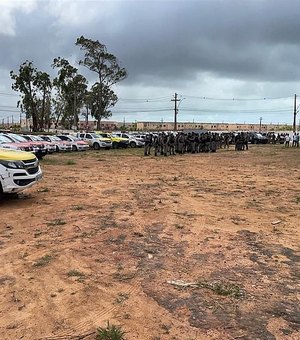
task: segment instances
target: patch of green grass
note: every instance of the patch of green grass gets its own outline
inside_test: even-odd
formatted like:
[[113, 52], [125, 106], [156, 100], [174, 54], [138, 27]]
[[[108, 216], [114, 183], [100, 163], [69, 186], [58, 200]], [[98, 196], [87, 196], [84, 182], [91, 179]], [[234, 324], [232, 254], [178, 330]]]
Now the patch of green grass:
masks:
[[299, 204], [300, 202], [300, 196], [297, 196], [296, 199], [296, 203]]
[[121, 326], [114, 325], [110, 325], [108, 321], [107, 327], [101, 327], [97, 329], [96, 340], [125, 340], [125, 336], [126, 332], [122, 330]]
[[206, 288], [211, 290], [218, 295], [226, 296], [230, 296], [236, 298], [240, 298], [244, 296], [244, 293], [239, 286], [234, 284], [228, 283], [216, 282], [212, 283], [202, 282], [198, 282], [198, 287], [201, 288]]
[[51, 255], [47, 254], [37, 260], [33, 265], [35, 267], [40, 267], [48, 265], [53, 258]]
[[66, 163], [66, 165], [75, 165], [76, 163], [76, 162], [72, 160], [68, 160]]

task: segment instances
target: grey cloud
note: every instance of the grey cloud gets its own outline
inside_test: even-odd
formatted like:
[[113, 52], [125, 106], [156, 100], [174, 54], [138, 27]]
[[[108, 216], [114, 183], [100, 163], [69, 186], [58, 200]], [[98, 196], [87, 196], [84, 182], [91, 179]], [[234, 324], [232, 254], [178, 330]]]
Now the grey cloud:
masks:
[[[300, 53], [300, 23], [298, 16], [300, 9], [300, 2], [296, 0], [255, 0], [251, 1], [223, 0], [185, 1], [131, 1], [113, 2], [89, 1], [73, 2], [72, 11], [76, 11], [76, 21], [68, 11], [68, 1], [60, 17], [45, 2], [40, 1], [37, 8], [30, 13], [18, 12], [16, 16], [16, 37], [0, 35], [1, 52], [0, 59], [1, 76], [7, 71], [7, 79], [0, 79], [9, 86], [9, 71], [18, 69], [19, 65], [27, 59], [32, 60], [39, 69], [54, 73], [50, 66], [54, 57], [60, 56], [78, 61], [82, 54], [74, 44], [78, 36], [83, 35], [88, 38], [95, 39], [107, 45], [109, 51], [116, 55], [129, 74], [128, 78], [122, 82], [121, 88], [134, 88], [144, 94], [143, 88], [155, 87], [172, 91], [177, 88], [183, 92], [190, 86], [190, 91], [199, 85], [204, 92], [213, 84], [224, 79], [232, 79], [233, 83], [228, 85], [228, 92], [258, 94], [260, 90], [277, 93], [282, 92], [287, 93], [296, 86], [300, 75], [298, 60]], [[204, 74], [209, 74], [211, 79], [208, 85], [201, 81]], [[91, 82], [95, 80], [92, 74], [82, 70]], [[243, 82], [242, 89], [235, 85], [234, 80]], [[91, 12], [96, 13], [88, 18]]]

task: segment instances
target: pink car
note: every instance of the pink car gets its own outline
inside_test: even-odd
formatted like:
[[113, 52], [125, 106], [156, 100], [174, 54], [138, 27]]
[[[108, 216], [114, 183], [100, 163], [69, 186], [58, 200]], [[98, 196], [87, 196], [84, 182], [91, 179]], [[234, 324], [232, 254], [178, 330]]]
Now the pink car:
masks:
[[25, 143], [19, 142], [15, 142], [6, 136], [2, 134], [0, 134], [0, 143], [1, 147], [6, 148], [17, 150], [33, 152], [33, 147], [29, 144], [31, 143], [23, 142]]

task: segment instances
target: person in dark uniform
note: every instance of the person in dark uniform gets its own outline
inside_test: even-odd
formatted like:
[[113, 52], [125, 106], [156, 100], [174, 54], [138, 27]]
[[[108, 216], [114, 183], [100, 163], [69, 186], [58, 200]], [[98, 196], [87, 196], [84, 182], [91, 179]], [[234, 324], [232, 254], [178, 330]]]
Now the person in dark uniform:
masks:
[[150, 154], [152, 143], [152, 134], [147, 134], [145, 137], [144, 153], [145, 156], [151, 155]]

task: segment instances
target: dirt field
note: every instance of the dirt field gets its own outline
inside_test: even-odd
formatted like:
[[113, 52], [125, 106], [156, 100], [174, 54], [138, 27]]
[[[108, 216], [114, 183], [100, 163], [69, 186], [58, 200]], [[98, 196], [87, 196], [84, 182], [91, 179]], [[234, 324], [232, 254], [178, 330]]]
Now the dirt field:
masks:
[[202, 154], [155, 158], [142, 156], [143, 150], [116, 150], [95, 152], [49, 155], [42, 162], [44, 179], [19, 197], [0, 203], [0, 339], [95, 339], [95, 333], [86, 337], [74, 337], [95, 332], [97, 327], [105, 327], [107, 323], [119, 325], [127, 332], [126, 339], [152, 340], [233, 339], [300, 339], [300, 254], [299, 250], [300, 202], [300, 150], [276, 146], [251, 146], [248, 152], [220, 151], [214, 154]]

